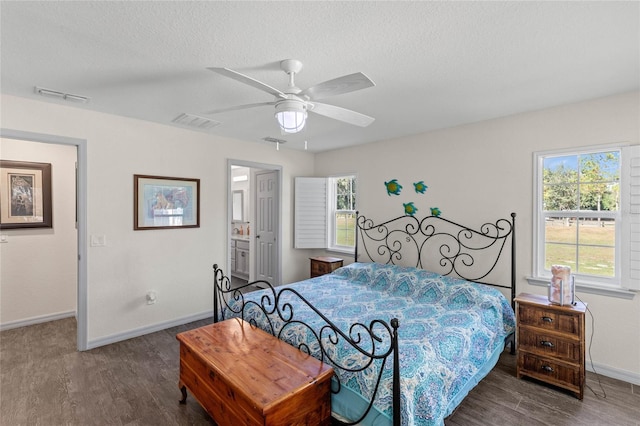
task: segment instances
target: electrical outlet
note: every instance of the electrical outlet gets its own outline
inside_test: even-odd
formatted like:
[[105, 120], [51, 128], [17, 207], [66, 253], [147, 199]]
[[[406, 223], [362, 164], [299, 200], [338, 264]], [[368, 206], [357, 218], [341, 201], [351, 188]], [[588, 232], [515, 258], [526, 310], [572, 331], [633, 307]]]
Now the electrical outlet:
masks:
[[8, 243], [8, 235], [6, 234], [0, 234], [0, 243]]

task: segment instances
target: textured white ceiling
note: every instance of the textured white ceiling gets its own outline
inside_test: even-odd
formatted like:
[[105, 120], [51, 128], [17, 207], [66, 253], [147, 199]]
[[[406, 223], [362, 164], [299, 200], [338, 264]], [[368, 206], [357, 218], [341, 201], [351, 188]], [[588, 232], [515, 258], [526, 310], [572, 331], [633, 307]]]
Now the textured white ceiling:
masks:
[[270, 106], [218, 114], [210, 117], [223, 123], [207, 132], [257, 142], [267, 135], [288, 140], [286, 147], [302, 149], [307, 139], [310, 150], [317, 151], [382, 140], [639, 89], [640, 74], [640, 2], [616, 2], [305, 2], [135, 1], [113, 2], [1, 2], [1, 93], [56, 102], [33, 94], [35, 86], [91, 97], [87, 105], [69, 105], [167, 124], [183, 112], [199, 114], [212, 109], [273, 100], [268, 94], [208, 71], [205, 67], [228, 67], [285, 90], [288, 77], [278, 68], [280, 59], [295, 58], [305, 63], [295, 82], [302, 89], [330, 79], [361, 70], [376, 83], [375, 87], [322, 100], [377, 118], [368, 128], [360, 128], [316, 115], [309, 116], [307, 129], [299, 135], [281, 136]]

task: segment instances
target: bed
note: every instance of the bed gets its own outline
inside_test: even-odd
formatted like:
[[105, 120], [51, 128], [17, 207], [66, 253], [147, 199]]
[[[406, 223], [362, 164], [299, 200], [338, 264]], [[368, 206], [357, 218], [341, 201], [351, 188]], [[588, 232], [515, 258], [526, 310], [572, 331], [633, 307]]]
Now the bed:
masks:
[[[239, 317], [331, 365], [335, 373], [332, 382], [332, 415], [337, 422], [348, 424], [384, 425], [441, 425], [474, 386], [492, 370], [507, 343], [514, 349], [515, 317], [513, 307], [515, 292], [515, 213], [510, 218], [484, 224], [478, 231], [434, 215], [421, 219], [411, 216], [404, 216], [376, 224], [358, 213], [356, 223], [356, 249], [354, 262], [326, 275], [274, 288], [268, 283], [260, 281], [233, 289], [227, 276], [214, 264], [214, 321]], [[265, 288], [247, 293], [248, 288], [258, 285]]]

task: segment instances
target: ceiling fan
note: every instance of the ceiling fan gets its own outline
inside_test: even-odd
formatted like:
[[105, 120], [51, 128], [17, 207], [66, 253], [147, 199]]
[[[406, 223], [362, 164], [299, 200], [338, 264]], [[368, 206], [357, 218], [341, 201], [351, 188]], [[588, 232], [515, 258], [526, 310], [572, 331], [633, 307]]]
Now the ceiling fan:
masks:
[[253, 103], [209, 111], [205, 114], [213, 114], [230, 111], [270, 105], [275, 106], [275, 115], [282, 131], [286, 133], [296, 133], [304, 128], [307, 117], [307, 112], [311, 112], [354, 125], [364, 127], [370, 125], [375, 119], [369, 116], [347, 109], [333, 105], [317, 102], [316, 100], [364, 89], [376, 85], [367, 76], [359, 72], [332, 79], [306, 89], [302, 90], [295, 85], [294, 76], [302, 70], [303, 64], [299, 60], [288, 59], [280, 62], [280, 67], [289, 77], [288, 89], [283, 91], [236, 71], [226, 68], [210, 67], [209, 70], [238, 81], [273, 95], [275, 99], [270, 102]]

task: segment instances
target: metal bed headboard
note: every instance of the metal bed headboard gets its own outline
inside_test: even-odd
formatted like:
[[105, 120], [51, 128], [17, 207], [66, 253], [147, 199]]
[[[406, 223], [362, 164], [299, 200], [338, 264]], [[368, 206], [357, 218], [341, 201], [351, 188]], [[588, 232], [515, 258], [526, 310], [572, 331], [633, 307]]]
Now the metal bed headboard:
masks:
[[[356, 240], [354, 260], [359, 262], [364, 255], [371, 261], [386, 264], [409, 266], [433, 271], [443, 275], [452, 275], [470, 281], [511, 290], [511, 303], [513, 308], [516, 294], [516, 283], [515, 274], [516, 266], [515, 221], [516, 213], [511, 213], [511, 219], [499, 219], [494, 223], [484, 223], [478, 231], [439, 216], [427, 216], [421, 219], [414, 216], [405, 215], [377, 224], [356, 212]], [[509, 237], [511, 244], [510, 283], [490, 282], [486, 280], [496, 275], [500, 259], [507, 254]]]

